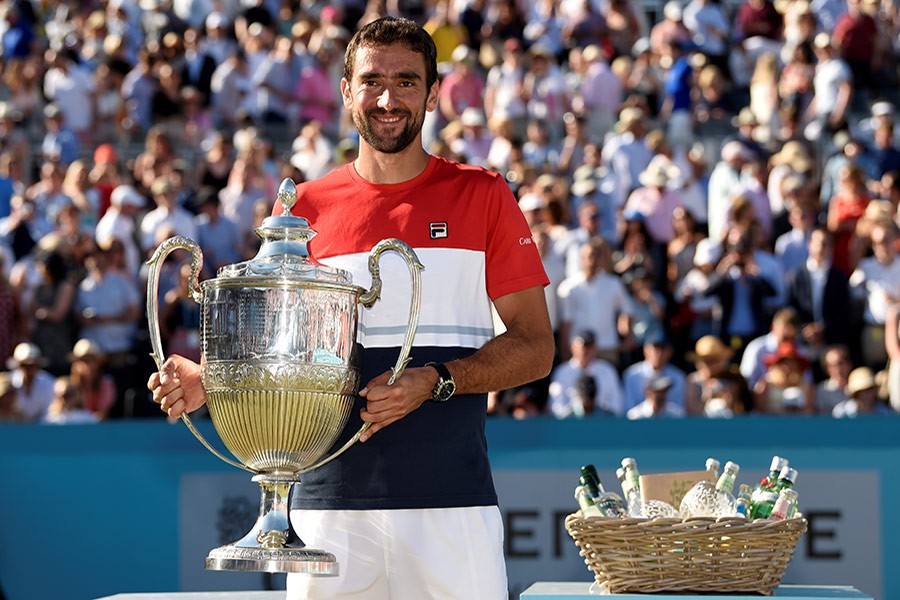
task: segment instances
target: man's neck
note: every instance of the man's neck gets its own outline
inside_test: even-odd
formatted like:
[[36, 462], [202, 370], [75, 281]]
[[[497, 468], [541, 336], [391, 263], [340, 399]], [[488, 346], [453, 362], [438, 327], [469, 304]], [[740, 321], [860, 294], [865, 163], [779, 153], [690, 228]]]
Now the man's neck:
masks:
[[417, 138], [406, 149], [397, 153], [381, 153], [364, 144], [361, 146], [359, 156], [354, 163], [354, 167], [359, 176], [371, 183], [378, 184], [396, 184], [405, 182], [415, 178], [423, 172], [429, 163], [430, 156], [421, 145], [421, 139]]

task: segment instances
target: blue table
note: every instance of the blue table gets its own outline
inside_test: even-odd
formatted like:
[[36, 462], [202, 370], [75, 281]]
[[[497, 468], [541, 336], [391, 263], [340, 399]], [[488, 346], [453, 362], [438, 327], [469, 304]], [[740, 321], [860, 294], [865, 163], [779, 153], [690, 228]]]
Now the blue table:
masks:
[[[615, 598], [617, 600], [646, 600], [650, 597], [654, 600], [760, 600], [768, 597], [758, 594], [745, 595], [741, 594], [718, 595], [705, 593], [701, 595], [654, 593], [656, 594], [607, 594], [599, 591], [591, 593], [591, 582], [539, 582], [532, 585], [520, 594], [520, 600], [593, 600], [599, 597]], [[792, 598], [800, 600], [873, 600], [872, 596], [863, 593], [850, 586], [818, 586], [782, 585], [777, 588], [771, 597], [780, 598]]]

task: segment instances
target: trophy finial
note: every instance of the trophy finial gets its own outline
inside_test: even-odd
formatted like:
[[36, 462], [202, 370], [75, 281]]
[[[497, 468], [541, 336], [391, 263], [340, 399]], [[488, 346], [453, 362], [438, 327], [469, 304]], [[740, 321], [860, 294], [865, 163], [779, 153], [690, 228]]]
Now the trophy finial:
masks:
[[297, 189], [295, 184], [291, 178], [285, 178], [280, 185], [277, 194], [277, 201], [282, 205], [285, 216], [291, 211], [292, 207], [296, 204], [297, 198]]

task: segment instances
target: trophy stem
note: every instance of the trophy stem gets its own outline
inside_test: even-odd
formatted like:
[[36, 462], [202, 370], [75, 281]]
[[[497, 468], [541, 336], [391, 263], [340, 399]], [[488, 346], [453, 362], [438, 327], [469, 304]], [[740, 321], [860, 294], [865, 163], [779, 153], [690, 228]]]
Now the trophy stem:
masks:
[[299, 573], [321, 576], [333, 576], [338, 574], [338, 564], [336, 558], [328, 552], [307, 548], [299, 538], [290, 536], [291, 530], [289, 525], [288, 504], [291, 484], [297, 482], [294, 475], [277, 473], [256, 475], [253, 480], [259, 483], [261, 493], [259, 517], [251, 530], [238, 541], [212, 550], [206, 558], [205, 569], [210, 570], [241, 571], [279, 573]]

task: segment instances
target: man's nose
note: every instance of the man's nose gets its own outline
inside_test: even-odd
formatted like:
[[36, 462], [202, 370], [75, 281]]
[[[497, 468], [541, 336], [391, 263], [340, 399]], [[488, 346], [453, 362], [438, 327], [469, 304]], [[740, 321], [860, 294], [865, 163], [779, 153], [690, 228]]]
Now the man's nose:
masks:
[[389, 110], [397, 105], [396, 96], [391, 85], [387, 85], [378, 99], [377, 106], [383, 109]]

